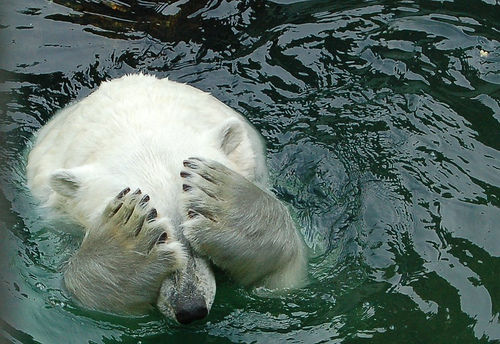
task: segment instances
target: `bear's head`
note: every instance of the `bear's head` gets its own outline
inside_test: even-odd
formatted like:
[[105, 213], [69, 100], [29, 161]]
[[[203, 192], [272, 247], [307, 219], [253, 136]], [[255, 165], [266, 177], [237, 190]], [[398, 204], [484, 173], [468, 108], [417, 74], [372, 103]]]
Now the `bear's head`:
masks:
[[[141, 253], [133, 249], [127, 257], [121, 247], [131, 248], [126, 240], [116, 241], [114, 234], [109, 236], [109, 240], [101, 240], [102, 235], [97, 236], [95, 241], [87, 245], [91, 253], [85, 264], [79, 264], [73, 259], [75, 269], [65, 279], [66, 283], [73, 281], [68, 288], [85, 306], [120, 313], [130, 313], [138, 309], [143, 309], [155, 301], [158, 308], [166, 317], [182, 324], [187, 324], [203, 318], [210, 312], [216, 294], [216, 283], [209, 257], [203, 257], [193, 250], [189, 242], [184, 236], [181, 223], [171, 223], [171, 218], [185, 218], [186, 214], [171, 214], [165, 218], [169, 224], [168, 238], [176, 240], [179, 245], [165, 261], [149, 261], [145, 255], [140, 256], [144, 263], [134, 256]], [[93, 222], [92, 216], [101, 217], [95, 209], [104, 207], [110, 196], [115, 194], [124, 185], [114, 184], [114, 179], [94, 165], [84, 165], [75, 168], [54, 170], [49, 177], [49, 185], [54, 192], [46, 203], [56, 210], [68, 206], [72, 208], [72, 220], [85, 226], [91, 227]], [[238, 172], [251, 181], [265, 180], [266, 167], [256, 166], [255, 154], [262, 154], [253, 145], [254, 140], [247, 135], [255, 135], [243, 120], [232, 118], [225, 121], [206, 134], [216, 151], [221, 163], [237, 167]], [[165, 200], [164, 208], [183, 209], [170, 200]], [[165, 240], [161, 232], [152, 239], [151, 243]], [[152, 206], [157, 207], [157, 199], [151, 197]], [[101, 227], [93, 233], [103, 233]], [[115, 233], [121, 233], [121, 228], [115, 228]], [[81, 248], [77, 258], [85, 253]], [[148, 271], [155, 271], [155, 279]], [[174, 185], [176, 190], [181, 189], [181, 185]], [[128, 274], [132, 278], [124, 277], [125, 270]], [[83, 243], [90, 241], [87, 235]], [[147, 270], [147, 263], [153, 268]], [[116, 295], [115, 299], [109, 296]]]

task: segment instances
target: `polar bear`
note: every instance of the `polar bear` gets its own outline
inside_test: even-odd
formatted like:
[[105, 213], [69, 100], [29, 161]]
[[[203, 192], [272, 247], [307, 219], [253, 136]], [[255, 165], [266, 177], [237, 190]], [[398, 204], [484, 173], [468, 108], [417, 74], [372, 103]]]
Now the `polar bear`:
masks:
[[212, 306], [216, 289], [213, 266], [218, 267], [242, 285], [254, 287], [259, 286], [275, 290], [301, 287], [307, 276], [307, 249], [287, 209], [268, 189], [268, 173], [261, 136], [242, 116], [210, 95], [188, 85], [141, 74], [129, 75], [104, 83], [88, 97], [61, 110], [37, 134], [34, 146], [28, 157], [27, 182], [32, 193], [53, 217], [68, 219], [86, 231], [81, 246], [65, 265], [64, 278], [65, 287], [80, 303], [89, 308], [118, 313], [144, 312], [155, 304], [165, 316], [184, 324], [204, 318]]

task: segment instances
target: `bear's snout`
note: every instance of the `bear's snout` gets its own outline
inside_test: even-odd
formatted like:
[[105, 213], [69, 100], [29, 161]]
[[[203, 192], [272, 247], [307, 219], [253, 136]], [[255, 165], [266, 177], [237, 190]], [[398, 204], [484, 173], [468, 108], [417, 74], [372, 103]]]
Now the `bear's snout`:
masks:
[[[158, 298], [157, 305], [159, 310], [169, 319], [174, 320], [181, 324], [189, 324], [195, 321], [205, 318], [209, 313], [215, 297], [216, 289], [216, 283], [214, 274], [208, 262], [204, 259], [195, 255], [188, 254], [186, 265], [181, 269], [164, 279]], [[184, 237], [179, 236], [183, 242], [187, 252], [193, 253]]]
[[194, 322], [192, 321], [200, 320], [207, 316], [208, 312], [208, 309], [205, 303], [205, 299], [197, 299], [191, 300], [188, 304], [182, 305], [177, 309], [175, 310], [175, 314], [176, 320], [180, 323], [185, 325]]

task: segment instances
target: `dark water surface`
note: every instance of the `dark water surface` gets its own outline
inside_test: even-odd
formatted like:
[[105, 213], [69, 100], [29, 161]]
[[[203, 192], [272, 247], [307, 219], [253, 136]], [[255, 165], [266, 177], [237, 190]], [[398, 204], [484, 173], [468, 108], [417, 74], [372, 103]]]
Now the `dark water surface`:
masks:
[[[500, 4], [498, 0], [308, 1], [186, 1], [167, 2], [138, 0], [3, 0], [0, 6], [1, 145], [0, 250], [1, 335], [13, 343], [232, 343], [500, 343]], [[42, 126], [56, 110], [91, 93], [103, 80], [139, 71], [188, 83], [209, 92], [246, 116], [265, 136], [275, 192], [293, 206], [311, 251], [311, 285], [293, 294], [269, 298], [238, 287], [221, 277], [214, 309], [206, 320], [186, 327], [168, 323], [156, 311], [144, 317], [122, 317], [84, 310], [72, 301], [61, 285], [61, 266], [76, 246], [71, 234], [41, 220], [24, 184], [23, 158], [33, 132]]]

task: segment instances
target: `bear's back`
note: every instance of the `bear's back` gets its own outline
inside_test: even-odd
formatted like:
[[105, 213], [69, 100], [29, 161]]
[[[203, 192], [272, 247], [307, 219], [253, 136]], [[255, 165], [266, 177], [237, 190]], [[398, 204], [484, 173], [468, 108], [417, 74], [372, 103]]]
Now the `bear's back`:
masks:
[[238, 120], [243, 124], [246, 133], [244, 159], [240, 159], [247, 166], [235, 166], [244, 169], [251, 165], [252, 172], [245, 176], [260, 185], [266, 185], [268, 176], [262, 139], [252, 126], [239, 114], [210, 95], [193, 87], [164, 79], [139, 74], [126, 76], [103, 84], [94, 92], [86, 98], [63, 109], [40, 130], [34, 147], [29, 157], [27, 170], [29, 186], [37, 199], [44, 200], [52, 196], [48, 178], [54, 170], [78, 168], [82, 166], [97, 166], [105, 173], [117, 173], [122, 170], [131, 183], [141, 179], [150, 181], [153, 186], [157, 178], [159, 183], [170, 174], [177, 173], [170, 166], [181, 166], [182, 160], [192, 156], [206, 156], [218, 160], [214, 155], [213, 142], [214, 138], [210, 131], [231, 118]]

